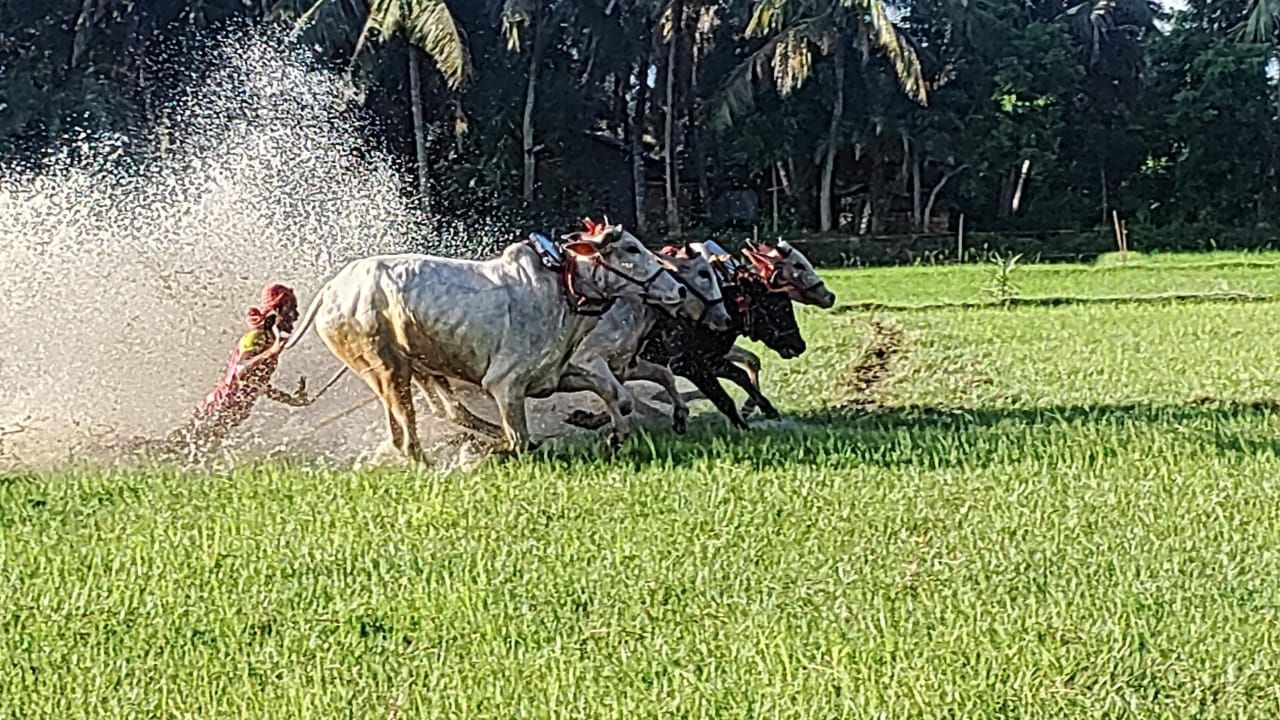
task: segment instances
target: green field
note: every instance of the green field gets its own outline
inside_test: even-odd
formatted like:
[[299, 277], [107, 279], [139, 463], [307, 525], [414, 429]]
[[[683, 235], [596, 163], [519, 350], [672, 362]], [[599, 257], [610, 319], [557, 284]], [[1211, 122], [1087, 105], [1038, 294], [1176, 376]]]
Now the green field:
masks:
[[[894, 307], [873, 311], [800, 311], [811, 350], [797, 361], [768, 360], [766, 390], [795, 422], [734, 434], [704, 404], [690, 437], [640, 436], [609, 460], [581, 444], [446, 475], [407, 469], [349, 473], [314, 467], [254, 466], [211, 477], [164, 471], [18, 475], [0, 478], [0, 718], [847, 717], [1280, 717], [1280, 412], [1280, 303], [1270, 301], [912, 308], [919, 304], [983, 302], [989, 266], [830, 272], [841, 302], [875, 301]], [[1280, 292], [1280, 255], [1223, 255], [1140, 258], [1127, 265], [1019, 267], [1011, 276], [1021, 295], [1091, 297], [1180, 292]]]

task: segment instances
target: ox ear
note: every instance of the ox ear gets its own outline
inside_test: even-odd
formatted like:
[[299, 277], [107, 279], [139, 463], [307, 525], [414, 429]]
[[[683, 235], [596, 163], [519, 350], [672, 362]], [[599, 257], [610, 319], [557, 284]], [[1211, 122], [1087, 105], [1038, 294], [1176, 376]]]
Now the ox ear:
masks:
[[773, 270], [776, 259], [766, 252], [762, 246], [757, 246], [753, 247], [749, 246], [742, 251], [744, 255], [751, 263], [756, 270], [766, 275], [770, 274]]
[[622, 239], [624, 235], [624, 231], [622, 225], [613, 226], [609, 225], [600, 226], [603, 232], [600, 239], [602, 244], [606, 244], [618, 241]]
[[787, 241], [781, 241], [776, 245], [776, 250], [779, 256], [784, 259], [788, 257], [793, 253], [794, 249]]
[[575, 232], [562, 236], [562, 245], [565, 250], [577, 256], [592, 256], [598, 254], [598, 250], [597, 241], [592, 239], [580, 232]]

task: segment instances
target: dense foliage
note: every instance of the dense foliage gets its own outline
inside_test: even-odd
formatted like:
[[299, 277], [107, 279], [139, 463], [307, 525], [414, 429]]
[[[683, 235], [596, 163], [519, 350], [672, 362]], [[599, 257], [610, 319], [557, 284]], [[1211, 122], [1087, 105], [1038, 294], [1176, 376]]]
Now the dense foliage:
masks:
[[642, 227], [670, 231], [732, 222], [770, 225], [776, 205], [780, 228], [878, 234], [948, 230], [962, 212], [973, 230], [1085, 229], [1109, 223], [1112, 210], [1145, 226], [1253, 226], [1276, 219], [1280, 136], [1275, 60], [1280, 54], [1275, 0], [1199, 0], [1171, 17], [1143, 0], [901, 0], [415, 0], [0, 0], [0, 150], [6, 158], [34, 158], [82, 132], [149, 137], [165, 97], [188, 81], [189, 56], [239, 25], [281, 27], [321, 62], [350, 75], [365, 105], [364, 119], [417, 170], [417, 186], [438, 211], [477, 206], [477, 195], [512, 212], [557, 218], [605, 209]]

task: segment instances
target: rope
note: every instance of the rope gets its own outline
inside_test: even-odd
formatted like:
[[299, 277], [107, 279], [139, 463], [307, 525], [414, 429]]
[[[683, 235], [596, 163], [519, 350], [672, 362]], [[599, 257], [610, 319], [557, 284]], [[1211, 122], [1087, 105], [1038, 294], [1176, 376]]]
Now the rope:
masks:
[[347, 368], [344, 366], [339, 369], [315, 395], [310, 398], [308, 404], [313, 404], [329, 390], [346, 372]]

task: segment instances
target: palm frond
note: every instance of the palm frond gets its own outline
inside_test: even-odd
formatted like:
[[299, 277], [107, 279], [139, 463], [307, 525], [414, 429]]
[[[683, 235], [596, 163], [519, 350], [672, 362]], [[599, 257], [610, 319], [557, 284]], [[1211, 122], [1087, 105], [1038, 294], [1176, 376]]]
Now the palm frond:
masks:
[[812, 70], [812, 56], [808, 40], [795, 32], [788, 32], [782, 35], [772, 59], [774, 83], [781, 95], [785, 97], [798, 88], [806, 81]]
[[434, 61], [450, 88], [457, 89], [467, 82], [472, 70], [465, 39], [458, 25], [443, 0], [417, 0], [414, 12], [407, 20], [405, 29], [410, 40], [423, 49]]
[[[872, 44], [883, 52], [889, 61], [905, 94], [920, 105], [928, 106], [928, 93], [926, 79], [918, 56], [913, 46], [905, 40], [890, 17], [886, 7], [882, 0], [863, 0], [870, 22], [870, 39]], [[843, 0], [848, 7], [860, 0]]]
[[757, 83], [770, 72], [775, 51], [782, 36], [775, 36], [749, 55], [733, 69], [717, 91], [703, 103], [701, 111], [713, 127], [721, 129], [732, 126], [735, 118], [745, 115], [753, 109]]
[[398, 0], [371, 0], [370, 5], [356, 43], [352, 56], [353, 61], [360, 56], [370, 36], [375, 32], [386, 34], [394, 31], [394, 22], [398, 14]]
[[762, 37], [782, 29], [789, 0], [761, 0], [752, 10], [745, 32], [746, 37]]
[[1253, 0], [1250, 6], [1245, 19], [1238, 28], [1238, 34], [1244, 42], [1260, 43], [1273, 42], [1280, 38], [1280, 0]]

